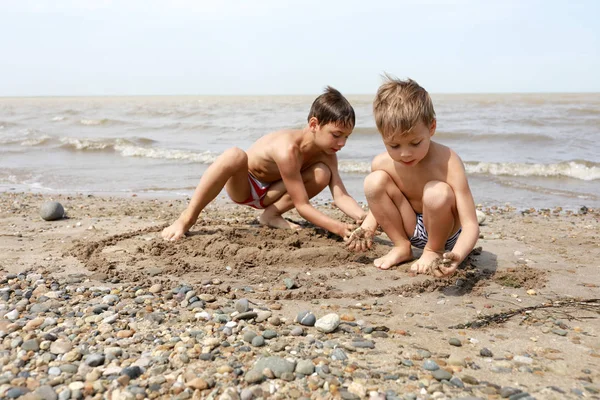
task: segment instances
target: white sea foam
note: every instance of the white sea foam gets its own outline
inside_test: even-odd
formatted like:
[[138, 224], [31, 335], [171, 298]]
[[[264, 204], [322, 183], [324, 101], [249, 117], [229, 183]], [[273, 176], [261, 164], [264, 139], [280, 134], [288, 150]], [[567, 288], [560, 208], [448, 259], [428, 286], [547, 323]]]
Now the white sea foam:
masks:
[[52, 121], [61, 121], [65, 120], [65, 117], [63, 116], [56, 116], [52, 118]]
[[80, 122], [82, 125], [93, 126], [99, 125], [103, 124], [106, 120], [102, 119], [81, 119]]
[[[554, 164], [501, 163], [475, 162], [466, 162], [465, 167], [468, 174], [486, 174], [498, 176], [549, 177], [563, 177], [589, 181], [596, 180], [600, 180], [600, 166], [586, 161], [568, 161]], [[361, 173], [365, 174], [370, 172], [370, 162], [345, 160], [339, 161], [339, 171], [349, 173]]]
[[201, 163], [204, 164], [209, 164], [215, 161], [218, 155], [209, 151], [199, 152], [186, 151], [173, 149], [155, 148], [149, 148], [127, 145], [116, 145], [115, 150], [119, 152], [122, 156], [129, 157], [137, 157], [159, 159], [177, 160]]
[[498, 163], [476, 162], [469, 162], [465, 163], [466, 172], [474, 174], [482, 174], [530, 177], [528, 176], [551, 177], [565, 177], [588, 181], [596, 180], [600, 180], [600, 167], [592, 163], [577, 161], [568, 161], [555, 164], [538, 164], [516, 163]]

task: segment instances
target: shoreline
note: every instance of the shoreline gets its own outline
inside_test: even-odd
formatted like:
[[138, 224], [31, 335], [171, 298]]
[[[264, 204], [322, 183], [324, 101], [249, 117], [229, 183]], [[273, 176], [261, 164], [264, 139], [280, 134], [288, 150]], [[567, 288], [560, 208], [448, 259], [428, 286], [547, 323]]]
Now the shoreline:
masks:
[[[588, 209], [586, 213], [561, 210], [516, 210], [510, 207], [483, 208], [487, 216], [478, 248], [458, 272], [447, 280], [409, 273], [409, 262], [384, 272], [372, 267], [372, 259], [389, 250], [389, 243], [381, 236], [374, 251], [362, 254], [347, 253], [338, 239], [308, 225], [300, 232], [273, 230], [256, 225], [256, 210], [229, 204], [210, 204], [185, 240], [172, 243], [159, 240], [160, 227], [173, 221], [187, 204], [187, 199], [161, 199], [0, 192], [0, 362], [13, 366], [0, 372], [0, 397], [12, 390], [52, 390], [57, 396], [64, 392], [98, 398], [135, 398], [136, 394], [151, 398], [255, 398], [271, 396], [275, 398], [376, 398], [401, 399], [510, 398], [567, 399], [599, 397], [600, 324], [595, 305], [579, 301], [597, 298], [600, 277], [598, 273], [600, 210]], [[338, 315], [337, 327], [329, 334], [293, 321], [302, 310], [310, 310], [318, 320], [329, 314]], [[39, 218], [39, 206], [51, 197], [64, 205], [69, 219], [47, 222]], [[342, 214], [329, 204], [318, 204], [320, 210], [338, 219]], [[42, 345], [53, 334], [67, 351]], [[24, 345], [31, 356], [15, 365]], [[267, 369], [257, 360], [269, 355]], [[511, 314], [511, 310], [528, 307], [532, 309]], [[247, 320], [239, 317], [240, 311], [250, 313]], [[290, 211], [290, 218], [300, 223], [298, 215]], [[27, 369], [29, 377], [17, 375]]]

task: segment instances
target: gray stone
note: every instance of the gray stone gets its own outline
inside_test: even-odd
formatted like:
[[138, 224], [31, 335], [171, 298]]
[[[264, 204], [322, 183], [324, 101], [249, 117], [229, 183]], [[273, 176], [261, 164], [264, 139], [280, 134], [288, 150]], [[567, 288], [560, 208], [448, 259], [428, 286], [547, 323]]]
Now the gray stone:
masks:
[[30, 391], [26, 388], [22, 387], [13, 387], [6, 392], [6, 397], [10, 399], [15, 399], [20, 397], [28, 393]]
[[452, 378], [452, 374], [447, 371], [443, 369], [437, 369], [439, 370], [432, 371], [432, 376], [439, 381], [444, 380], [449, 380]]
[[348, 359], [348, 358], [346, 354], [341, 348], [336, 348], [332, 351], [331, 356], [332, 360], [336, 360], [343, 361]]
[[85, 364], [86, 364], [91, 367], [97, 367], [104, 364], [105, 360], [105, 358], [104, 354], [90, 354], [85, 360]]
[[310, 360], [301, 360], [297, 362], [296, 369], [295, 368], [296, 373], [299, 373], [305, 375], [310, 375], [314, 373], [315, 367], [312, 361]]
[[485, 357], [493, 357], [493, 355], [492, 351], [485, 347], [480, 350], [480, 356]]
[[302, 325], [307, 326], [314, 326], [316, 321], [316, 317], [315, 316], [312, 312], [308, 311], [302, 311], [297, 314], [296, 321]]
[[133, 380], [138, 378], [138, 377], [142, 375], [143, 371], [142, 370], [139, 366], [131, 366], [129, 367], [125, 367], [121, 372], [122, 375], [126, 375], [131, 379]]
[[508, 398], [511, 396], [522, 392], [522, 390], [516, 388], [510, 387], [503, 387], [500, 389], [500, 393], [499, 393], [502, 398]]
[[263, 381], [265, 378], [264, 374], [263, 374], [262, 370], [258, 369], [259, 368], [255, 368], [253, 369], [252, 369], [246, 373], [244, 378], [246, 382], [251, 384], [255, 383], [259, 383]]
[[60, 392], [58, 396], [59, 398], [59, 400], [69, 400], [71, 397], [71, 390], [67, 388], [64, 389], [64, 390]]
[[365, 348], [374, 349], [375, 347], [375, 343], [372, 341], [366, 340], [363, 340], [359, 341], [353, 341], [352, 344], [355, 348]]
[[235, 304], [235, 309], [240, 313], [244, 313], [249, 311], [250, 309], [249, 299], [243, 298], [238, 300], [237, 300]]
[[450, 379], [450, 383], [454, 386], [461, 388], [464, 388], [465, 386], [461, 379], [457, 377], [453, 377]]
[[56, 202], [44, 202], [40, 208], [40, 214], [41, 218], [47, 221], [52, 221], [57, 220], [63, 218], [65, 213], [63, 207], [60, 203]]
[[21, 346], [22, 349], [26, 351], [33, 351], [37, 352], [39, 349], [39, 344], [37, 339], [29, 339], [31, 340], [26, 340]]
[[450, 338], [448, 342], [449, 344], [453, 346], [460, 347], [462, 346], [462, 344], [460, 340], [456, 338]]
[[438, 364], [435, 361], [428, 359], [423, 363], [423, 369], [430, 371], [434, 371], [439, 369], [440, 368]]
[[509, 397], [509, 400], [534, 400], [536, 399], [529, 394], [525, 392], [521, 392], [513, 395]]
[[278, 379], [285, 372], [294, 372], [295, 367], [295, 363], [292, 362], [280, 357], [274, 356], [262, 358], [255, 363], [254, 369], [261, 371], [265, 369], [265, 368], [269, 368]]
[[241, 313], [237, 315], [233, 318], [234, 321], [241, 320], [247, 320], [256, 318], [258, 316], [257, 312], [249, 311], [247, 312]]
[[289, 290], [293, 289], [297, 287], [296, 282], [291, 278], [284, 278], [284, 283], [287, 289]]
[[553, 333], [560, 336], [566, 336], [568, 333], [569, 332], [563, 329], [555, 328], [557, 329], [552, 329], [552, 333]]
[[254, 337], [251, 342], [254, 347], [260, 347], [264, 346], [265, 342], [264, 338], [263, 337], [259, 335], [259, 336]]
[[257, 334], [255, 332], [251, 331], [246, 331], [243, 335], [243, 340], [248, 343], [251, 343], [256, 336], [257, 338]]
[[290, 335], [293, 336], [302, 336], [304, 333], [303, 329], [300, 327], [295, 327], [290, 331]]
[[265, 339], [272, 339], [276, 337], [277, 337], [277, 332], [273, 330], [265, 330], [262, 335]]

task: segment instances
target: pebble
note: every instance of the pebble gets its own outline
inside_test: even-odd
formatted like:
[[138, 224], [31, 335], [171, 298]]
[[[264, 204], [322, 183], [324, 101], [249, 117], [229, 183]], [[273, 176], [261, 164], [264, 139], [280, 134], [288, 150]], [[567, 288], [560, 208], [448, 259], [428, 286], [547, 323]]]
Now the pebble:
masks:
[[480, 350], [480, 354], [482, 357], [486, 357], [490, 358], [494, 356], [493, 355], [492, 351], [485, 347]]
[[235, 302], [235, 308], [238, 313], [244, 313], [250, 311], [250, 304], [248, 299], [244, 298], [240, 299]]
[[450, 338], [448, 341], [449, 344], [453, 346], [460, 347], [462, 346], [462, 342], [459, 339], [455, 338]]
[[445, 370], [440, 368], [431, 372], [432, 376], [439, 381], [444, 380], [449, 380], [452, 378], [452, 374]]
[[339, 315], [334, 313], [330, 313], [318, 319], [315, 323], [315, 328], [321, 332], [328, 333], [335, 331], [339, 325], [341, 321]]
[[428, 359], [424, 361], [423, 366], [424, 369], [430, 371], [434, 371], [440, 368], [438, 364], [434, 361]]
[[316, 321], [316, 317], [312, 312], [308, 311], [302, 311], [297, 314], [295, 321], [305, 326], [314, 326]]
[[61, 203], [53, 201], [49, 201], [51, 202], [46, 202], [41, 205], [39, 213], [41, 218], [46, 221], [52, 221], [57, 220], [63, 218], [65, 213], [64, 208]]
[[[75, 280], [68, 286], [56, 279], [28, 273], [0, 282], [0, 396], [6, 397], [8, 391], [17, 387], [27, 387], [34, 392], [23, 398], [59, 399], [103, 398], [127, 399], [160, 398], [189, 399], [196, 397], [220, 399], [253, 399], [269, 397], [276, 394], [282, 398], [301, 398], [308, 395], [316, 398], [429, 399], [467, 398], [477, 395], [501, 395], [544, 398], [540, 393], [511, 392], [508, 382], [518, 382], [511, 376], [518, 374], [568, 374], [570, 369], [559, 361], [541, 361], [536, 355], [504, 353], [504, 357], [492, 361], [493, 353], [487, 348], [480, 348], [482, 368], [472, 362], [478, 350], [472, 350], [483, 338], [468, 338], [470, 346], [450, 354], [431, 352], [423, 348], [400, 347], [396, 368], [384, 363], [390, 341], [397, 338], [400, 329], [371, 325], [366, 321], [370, 315], [389, 315], [387, 304], [379, 299], [352, 309], [356, 317], [336, 305], [320, 304], [321, 310], [341, 311], [330, 313], [319, 319], [310, 311], [290, 315], [285, 311], [274, 317], [270, 309], [281, 309], [280, 303], [268, 301], [269, 310], [258, 300], [253, 311], [248, 299], [208, 296], [191, 287], [172, 288], [160, 283], [88, 287], [77, 285], [88, 279]], [[583, 394], [594, 395], [593, 368], [587, 368], [580, 381]], [[470, 375], [458, 373], [479, 370], [488, 382], [481, 383]], [[549, 330], [568, 329], [565, 324], [553, 320]], [[552, 393], [567, 393], [568, 389], [545, 387]], [[186, 301], [201, 304], [202, 308], [190, 309]], [[457, 337], [447, 340], [453, 346], [463, 343]], [[401, 335], [411, 337], [419, 334], [406, 331]], [[392, 385], [396, 391], [384, 389]]]

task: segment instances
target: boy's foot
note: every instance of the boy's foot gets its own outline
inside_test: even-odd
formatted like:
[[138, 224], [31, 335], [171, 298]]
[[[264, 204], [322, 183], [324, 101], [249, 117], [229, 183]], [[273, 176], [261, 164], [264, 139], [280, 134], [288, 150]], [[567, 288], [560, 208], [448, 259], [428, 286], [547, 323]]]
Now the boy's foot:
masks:
[[377, 268], [381, 269], [386, 270], [395, 265], [412, 259], [412, 253], [409, 249], [408, 253], [405, 248], [398, 247], [394, 247], [384, 256], [380, 258], [374, 259], [374, 264]]
[[439, 253], [428, 249], [424, 249], [422, 254], [420, 258], [414, 263], [412, 265], [410, 270], [417, 273], [421, 274], [425, 274], [433, 271], [434, 268], [437, 268], [442, 259], [442, 255]]
[[166, 240], [173, 241], [177, 240], [184, 236], [188, 230], [186, 224], [178, 219], [171, 225], [163, 230], [161, 234], [162, 238]]
[[263, 213], [258, 219], [260, 224], [274, 228], [283, 229], [300, 230], [301, 226], [291, 222], [285, 219], [279, 215], [271, 216], [267, 216]]

